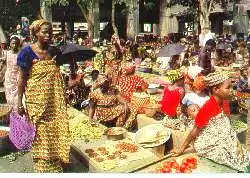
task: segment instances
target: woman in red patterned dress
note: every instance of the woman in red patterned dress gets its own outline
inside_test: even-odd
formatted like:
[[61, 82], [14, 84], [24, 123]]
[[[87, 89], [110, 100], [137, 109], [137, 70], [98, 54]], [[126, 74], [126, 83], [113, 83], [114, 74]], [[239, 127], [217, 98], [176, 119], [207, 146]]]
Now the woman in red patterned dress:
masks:
[[126, 63], [122, 69], [122, 74], [119, 79], [118, 82], [118, 84], [120, 91], [121, 96], [128, 102], [130, 102], [133, 94], [136, 90], [142, 91], [146, 90], [148, 87], [148, 83], [142, 79], [142, 78], [137, 75], [135, 75], [135, 65], [132, 63]]

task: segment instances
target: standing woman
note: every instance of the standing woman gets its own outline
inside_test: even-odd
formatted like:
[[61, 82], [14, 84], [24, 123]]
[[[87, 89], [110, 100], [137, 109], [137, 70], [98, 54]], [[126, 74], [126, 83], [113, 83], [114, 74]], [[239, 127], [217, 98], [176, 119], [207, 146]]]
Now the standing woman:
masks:
[[[63, 172], [63, 165], [69, 162], [69, 150], [70, 146], [69, 137], [69, 128], [68, 117], [66, 111], [66, 104], [65, 100], [63, 79], [60, 73], [59, 67], [56, 66], [56, 61], [47, 53], [52, 36], [52, 27], [51, 23], [42, 19], [33, 22], [30, 28], [32, 34], [35, 39], [34, 43], [23, 48], [20, 52], [17, 59], [17, 64], [20, 68], [20, 73], [18, 81], [18, 113], [22, 115], [27, 113], [31, 122], [32, 122], [36, 129], [36, 135], [32, 147], [32, 152], [35, 172]], [[26, 99], [26, 111], [22, 103], [22, 97], [25, 92]]]
[[4, 89], [5, 87], [5, 96], [8, 104], [14, 107], [13, 108], [13, 109], [17, 110], [17, 98], [18, 94], [17, 89], [18, 69], [19, 71], [17, 64], [17, 56], [20, 49], [20, 39], [16, 36], [12, 36], [10, 39], [10, 51], [9, 49], [6, 53], [6, 58], [7, 68], [5, 74]]

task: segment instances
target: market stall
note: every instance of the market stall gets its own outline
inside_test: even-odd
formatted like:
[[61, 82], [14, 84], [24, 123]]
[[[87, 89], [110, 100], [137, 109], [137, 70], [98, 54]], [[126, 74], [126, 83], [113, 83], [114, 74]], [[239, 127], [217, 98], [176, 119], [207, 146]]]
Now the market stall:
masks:
[[[89, 136], [94, 133], [88, 133], [89, 128], [84, 128], [85, 132], [80, 132], [82, 135], [78, 133], [78, 137], [72, 137], [71, 152], [72, 156], [80, 162], [84, 166], [88, 168], [88, 172], [111, 172], [115, 173], [119, 172], [126, 173], [132, 172], [145, 173], [151, 173], [157, 170], [167, 161], [171, 160], [170, 150], [172, 149], [171, 145], [176, 139], [183, 138], [183, 132], [178, 134], [175, 132], [171, 131], [169, 135], [169, 139], [165, 137], [164, 141], [154, 146], [151, 142], [149, 145], [145, 144], [151, 141], [147, 140], [138, 140], [139, 136], [138, 135], [143, 132], [141, 128], [154, 127], [153, 125], [159, 125], [156, 127], [159, 127], [161, 121], [155, 122], [157, 124], [153, 124], [149, 120], [149, 122], [141, 126], [138, 132], [135, 133], [127, 132], [123, 135], [123, 138], [117, 139], [110, 139], [104, 134], [106, 129], [103, 125], [93, 126], [100, 131], [96, 136]], [[224, 172], [228, 172], [233, 173], [237, 171], [222, 165], [213, 162], [207, 159], [198, 157], [194, 152], [194, 151], [191, 147], [186, 150], [185, 154], [176, 158], [177, 162], [181, 162], [185, 157], [193, 156], [197, 161], [197, 168], [190, 171], [196, 173], [217, 172], [215, 173]], [[87, 116], [81, 112], [70, 108], [70, 114], [75, 113], [74, 117], [70, 117], [71, 124], [73, 120], [85, 120], [85, 125], [87, 122]], [[150, 118], [142, 114], [138, 116], [138, 121], [143, 118]], [[145, 136], [139, 138], [150, 138], [151, 133], [147, 136], [144, 132]], [[147, 131], [151, 129], [143, 129]], [[104, 131], [102, 134], [100, 130]], [[174, 172], [176, 170], [170, 170]], [[176, 137], [179, 135], [179, 138]]]

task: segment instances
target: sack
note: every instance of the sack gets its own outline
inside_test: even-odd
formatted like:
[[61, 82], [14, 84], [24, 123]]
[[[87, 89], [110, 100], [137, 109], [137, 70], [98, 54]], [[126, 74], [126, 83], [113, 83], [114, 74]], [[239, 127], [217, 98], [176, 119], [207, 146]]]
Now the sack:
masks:
[[28, 122], [28, 118], [25, 116], [21, 116], [16, 112], [11, 112], [10, 117], [10, 123], [9, 128], [10, 126], [9, 138], [10, 140], [18, 150], [27, 151], [31, 149], [33, 141], [34, 140], [36, 131], [34, 126], [30, 123]]

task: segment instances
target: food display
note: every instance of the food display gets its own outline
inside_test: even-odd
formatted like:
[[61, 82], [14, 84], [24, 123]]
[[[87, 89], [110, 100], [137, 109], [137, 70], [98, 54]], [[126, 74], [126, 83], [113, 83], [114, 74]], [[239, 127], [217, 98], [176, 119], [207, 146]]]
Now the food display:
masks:
[[151, 172], [156, 173], [192, 173], [197, 167], [197, 159], [194, 157], [190, 156], [190, 157], [185, 158], [181, 160], [172, 159], [168, 161], [163, 162], [160, 166], [157, 167]]
[[110, 139], [119, 140], [124, 138], [126, 131], [127, 130], [121, 127], [111, 127], [113, 128], [108, 128], [104, 131], [104, 135], [106, 135], [108, 139]]
[[139, 165], [144, 164], [140, 162], [144, 162], [150, 160], [156, 156], [151, 152], [140, 147], [131, 141], [127, 139], [123, 139], [125, 140], [117, 141], [109, 141], [104, 143], [97, 146], [91, 146], [85, 149], [85, 153], [92, 165], [94, 165], [98, 167], [100, 172], [101, 171], [111, 171], [123, 169], [126, 170], [128, 166], [132, 163], [139, 162]]
[[239, 133], [243, 131], [247, 130], [247, 124], [246, 124], [243, 122], [239, 120], [234, 120], [232, 125], [233, 125], [234, 130], [238, 133]]
[[170, 138], [171, 132], [168, 128], [166, 128], [161, 124], [153, 124], [146, 126], [137, 131], [136, 134], [135, 139], [137, 143], [144, 147], [155, 147], [165, 143]]
[[100, 127], [96, 125], [91, 124], [91, 122], [87, 120], [71, 120], [70, 124], [69, 125], [70, 134], [72, 139], [75, 140], [80, 140], [78, 139], [84, 140], [87, 142], [91, 140], [101, 139], [99, 138], [101, 138], [104, 131], [104, 128]]
[[8, 131], [0, 130], [0, 138], [7, 137], [9, 133]]

